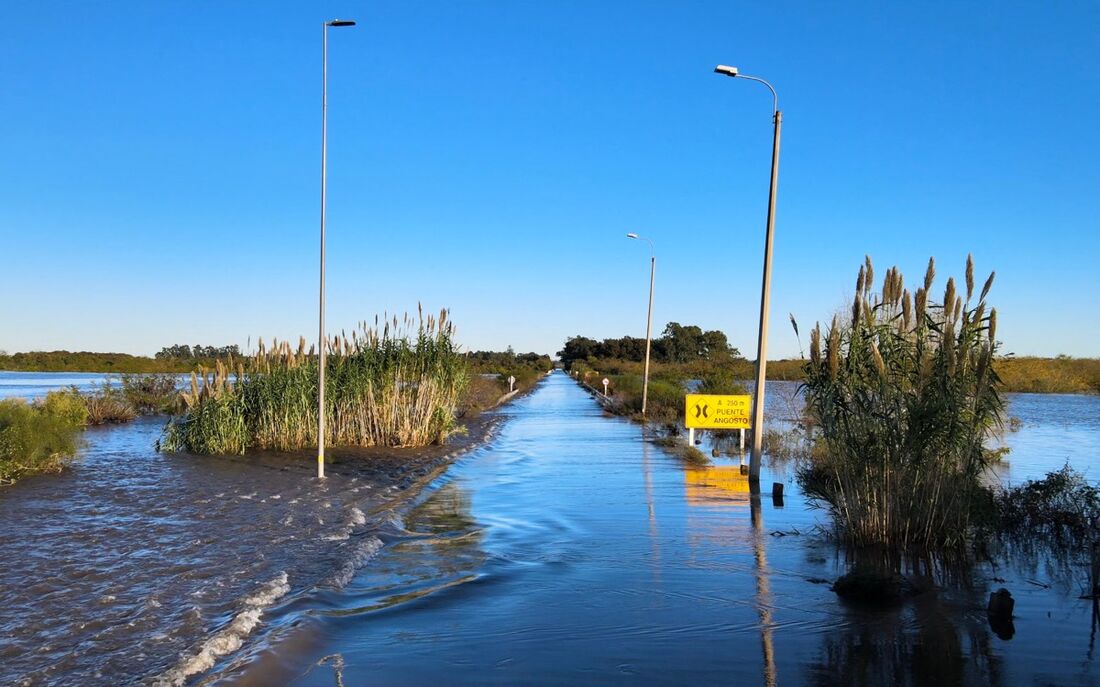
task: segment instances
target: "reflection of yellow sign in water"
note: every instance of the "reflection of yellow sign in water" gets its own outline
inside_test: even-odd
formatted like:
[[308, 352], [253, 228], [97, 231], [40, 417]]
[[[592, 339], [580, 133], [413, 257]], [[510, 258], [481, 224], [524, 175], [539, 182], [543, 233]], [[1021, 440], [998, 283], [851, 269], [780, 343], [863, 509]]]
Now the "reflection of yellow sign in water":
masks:
[[750, 429], [750, 415], [751, 395], [717, 395], [687, 394], [685, 408], [686, 427], [700, 429]]
[[688, 504], [693, 505], [743, 503], [748, 501], [750, 490], [747, 475], [742, 475], [740, 465], [724, 465], [685, 470], [685, 482]]

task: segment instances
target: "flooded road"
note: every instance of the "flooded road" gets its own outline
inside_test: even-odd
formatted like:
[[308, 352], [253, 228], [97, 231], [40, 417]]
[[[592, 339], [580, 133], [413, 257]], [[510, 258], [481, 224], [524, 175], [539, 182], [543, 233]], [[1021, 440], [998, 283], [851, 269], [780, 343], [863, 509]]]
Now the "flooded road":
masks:
[[121, 427], [89, 428], [81, 455], [65, 473], [27, 478], [0, 491], [0, 685], [180, 685], [205, 672], [272, 625], [264, 615], [275, 602], [343, 587], [383, 544], [374, 533], [389, 519], [389, 507], [407, 500], [402, 488], [429, 471], [429, 466], [409, 470], [397, 461], [376, 461], [367, 466], [349, 459], [330, 466], [331, 479], [316, 481], [310, 457], [272, 454], [242, 458], [161, 455], [153, 449], [164, 419], [145, 418]]
[[[377, 479], [350, 462], [322, 483], [310, 478], [311, 462], [277, 454], [240, 459], [164, 456], [151, 449], [162, 424], [155, 419], [88, 431], [82, 456], [68, 472], [28, 479], [0, 492], [0, 685], [217, 685], [625, 684], [1025, 684], [1096, 685], [1092, 602], [1078, 600], [1077, 577], [1060, 575], [1047, 562], [1022, 559], [971, 569], [937, 592], [885, 611], [840, 603], [828, 586], [845, 569], [844, 557], [813, 530], [819, 517], [798, 494], [792, 464], [766, 460], [762, 483], [785, 482], [786, 500], [750, 499], [734, 459], [721, 458], [707, 469], [692, 469], [643, 438], [641, 426], [608, 415], [570, 379], [557, 372], [530, 394], [496, 412], [505, 420], [488, 443], [470, 452], [422, 490], [380, 489], [400, 468], [379, 465]], [[1100, 397], [1013, 395], [1009, 409], [1024, 425], [1004, 438], [1013, 451], [997, 473], [1014, 483], [1070, 462], [1094, 480], [1100, 444]], [[1014, 635], [1004, 640], [991, 630], [984, 610], [989, 591], [1004, 585], [1016, 596]], [[769, 417], [781, 418], [795, 385], [769, 385]]]
[[[290, 604], [276, 611], [283, 628], [217, 680], [233, 685], [612, 684], [1080, 684], [1095, 683], [1089, 605], [1063, 590], [1028, 585], [1024, 578], [1043, 577], [1042, 571], [980, 568], [959, 583], [890, 611], [854, 608], [839, 602], [827, 583], [843, 572], [843, 558], [812, 531], [815, 517], [790, 483], [784, 504], [749, 497], [732, 461], [695, 471], [643, 440], [639, 426], [608, 416], [566, 375], [555, 374], [535, 393], [504, 411], [511, 417], [496, 440], [453, 466], [404, 516], [404, 530], [341, 591]], [[989, 591], [1004, 584], [1017, 595], [1015, 637], [1003, 641], [991, 631], [983, 608]], [[762, 479], [790, 482], [789, 466], [778, 466]]]

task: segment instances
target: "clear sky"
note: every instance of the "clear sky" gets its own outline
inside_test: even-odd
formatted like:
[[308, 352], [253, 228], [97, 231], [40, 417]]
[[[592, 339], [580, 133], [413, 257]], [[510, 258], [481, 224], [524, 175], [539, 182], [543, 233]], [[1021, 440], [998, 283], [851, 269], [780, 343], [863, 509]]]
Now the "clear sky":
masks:
[[656, 327], [670, 320], [724, 330], [746, 355], [754, 354], [771, 139], [771, 101], [763, 85], [713, 75], [715, 63], [733, 64], [776, 85], [784, 112], [770, 357], [798, 355], [786, 315], [792, 311], [805, 329], [847, 302], [862, 255], [870, 253], [880, 274], [896, 263], [915, 284], [931, 254], [944, 274], [961, 275], [967, 252], [973, 252], [980, 276], [998, 270], [993, 296], [1006, 353], [1100, 356], [1100, 2], [882, 3], [490, 1], [360, 2], [43, 2], [0, 4], [0, 350], [106, 350], [148, 354], [173, 343], [227, 344], [316, 333], [321, 23], [327, 18], [355, 18], [360, 26], [330, 32], [329, 322], [334, 332], [381, 312], [450, 307], [465, 347], [554, 352], [567, 335], [644, 335], [648, 263], [646, 247], [623, 237], [630, 230], [652, 237], [657, 251]]

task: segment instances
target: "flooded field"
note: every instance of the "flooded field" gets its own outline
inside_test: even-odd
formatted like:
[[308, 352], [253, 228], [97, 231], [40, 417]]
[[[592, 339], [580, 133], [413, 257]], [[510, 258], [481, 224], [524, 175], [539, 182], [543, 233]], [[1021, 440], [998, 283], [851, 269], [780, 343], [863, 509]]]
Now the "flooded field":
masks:
[[[785, 482], [786, 499], [750, 499], [733, 459], [723, 458], [707, 469], [691, 469], [643, 439], [640, 426], [609, 416], [565, 374], [554, 374], [530, 395], [502, 409], [499, 432], [417, 493], [375, 493], [370, 476], [348, 467], [321, 484], [309, 478], [310, 464], [276, 456], [248, 460], [162, 456], [151, 450], [161, 425], [156, 420], [89, 432], [80, 460], [66, 474], [26, 480], [0, 494], [0, 684], [174, 684], [291, 685], [552, 684], [1096, 684], [1092, 602], [1078, 600], [1080, 580], [1044, 562], [1018, 558], [957, 573], [940, 590], [890, 610], [874, 610], [842, 604], [828, 586], [845, 568], [843, 556], [813, 529], [820, 517], [799, 495], [791, 464], [766, 462], [763, 483]], [[1015, 483], [1070, 463], [1095, 481], [1100, 445], [1100, 397], [1014, 395], [1009, 410], [1023, 425], [1004, 437], [1012, 451], [997, 475]], [[984, 610], [989, 591], [1004, 585], [1016, 598], [1014, 634], [1004, 639], [991, 629]], [[769, 384], [769, 412], [781, 417], [795, 385]]]
[[[88, 392], [100, 386], [112, 376], [102, 373], [86, 373], [68, 372], [48, 373], [0, 371], [0, 399], [19, 397], [30, 399], [42, 397], [49, 391], [76, 386], [81, 392]], [[117, 384], [117, 376], [113, 379]]]

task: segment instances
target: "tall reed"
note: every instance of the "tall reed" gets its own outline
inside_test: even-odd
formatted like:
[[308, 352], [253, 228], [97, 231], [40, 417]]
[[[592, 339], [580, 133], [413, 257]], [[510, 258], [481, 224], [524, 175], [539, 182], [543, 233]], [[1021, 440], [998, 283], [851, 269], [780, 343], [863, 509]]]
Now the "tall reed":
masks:
[[975, 298], [972, 259], [968, 256], [963, 294], [949, 278], [939, 304], [931, 300], [936, 267], [930, 259], [923, 283], [911, 294], [896, 267], [886, 272], [880, 293], [872, 293], [873, 267], [869, 257], [859, 272], [851, 313], [845, 322], [837, 316], [823, 333], [820, 323], [811, 333], [810, 359], [805, 368], [806, 401], [824, 440], [827, 453], [799, 475], [807, 495], [830, 510], [840, 534], [851, 544], [880, 546], [906, 550], [951, 547], [964, 543], [978, 512], [989, 505], [990, 495], [979, 479], [993, 456], [984, 441], [1002, 425], [1004, 406], [999, 389], [1000, 381], [992, 365], [996, 350], [996, 311], [985, 302], [995, 276], [991, 274]]
[[[426, 316], [376, 319], [371, 327], [364, 323], [348, 337], [344, 334], [328, 339], [326, 361], [326, 444], [337, 446], [419, 446], [440, 442], [455, 428], [454, 409], [467, 380], [465, 364], [454, 341], [454, 330], [444, 309], [438, 317]], [[278, 340], [268, 349], [261, 340], [255, 355], [238, 360], [218, 360], [215, 369], [193, 374], [190, 387], [181, 394], [185, 413], [168, 424], [161, 445], [164, 450], [209, 454], [238, 454], [250, 449], [293, 450], [317, 445], [317, 355], [301, 338], [296, 348]]]

